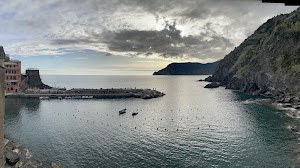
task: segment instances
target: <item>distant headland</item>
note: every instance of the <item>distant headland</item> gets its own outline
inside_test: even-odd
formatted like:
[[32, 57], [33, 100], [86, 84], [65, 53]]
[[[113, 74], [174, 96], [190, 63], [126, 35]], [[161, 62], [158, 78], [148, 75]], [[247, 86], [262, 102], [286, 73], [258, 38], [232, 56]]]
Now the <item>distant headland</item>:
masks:
[[163, 69], [153, 73], [153, 75], [212, 75], [215, 70], [218, 64], [218, 61], [216, 62], [204, 64], [200, 63], [194, 63], [190, 62], [184, 63], [173, 63], [169, 64], [166, 68]]

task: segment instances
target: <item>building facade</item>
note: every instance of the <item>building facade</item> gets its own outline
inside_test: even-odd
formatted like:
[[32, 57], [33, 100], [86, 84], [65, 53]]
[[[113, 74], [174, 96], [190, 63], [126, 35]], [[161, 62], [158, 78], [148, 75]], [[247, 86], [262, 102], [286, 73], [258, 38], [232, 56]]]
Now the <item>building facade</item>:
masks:
[[18, 60], [11, 60], [9, 61], [4, 63], [4, 67], [6, 68], [5, 79], [6, 88], [5, 91], [11, 93], [15, 93], [19, 92], [20, 88], [21, 78], [21, 62]]
[[17, 60], [11, 60], [9, 59], [9, 55], [5, 54], [4, 50], [2, 46], [0, 46], [0, 57], [5, 57], [4, 68], [6, 68], [5, 79], [5, 92], [8, 93], [15, 93], [19, 92], [20, 88], [21, 78], [21, 61]]

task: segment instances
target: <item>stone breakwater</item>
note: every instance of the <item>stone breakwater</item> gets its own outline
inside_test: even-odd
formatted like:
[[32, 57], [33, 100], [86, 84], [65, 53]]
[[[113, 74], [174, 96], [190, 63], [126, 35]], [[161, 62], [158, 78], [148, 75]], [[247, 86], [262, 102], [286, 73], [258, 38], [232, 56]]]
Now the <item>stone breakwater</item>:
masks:
[[5, 144], [4, 150], [5, 164], [5, 168], [42, 168], [46, 167], [53, 168], [62, 168], [62, 166], [58, 164], [52, 162], [52, 164], [50, 165], [44, 165], [43, 163], [32, 158], [32, 154], [28, 149], [21, 146], [22, 145], [17, 144], [11, 140], [10, 140], [6, 138], [4, 140], [4, 146]]
[[165, 95], [165, 94], [154, 89], [141, 89], [121, 88], [99, 89], [85, 89], [80, 88], [76, 89], [65, 90], [59, 89], [29, 89], [22, 93], [12, 94], [6, 94], [6, 97], [10, 98], [14, 97], [15, 98], [37, 98], [46, 96], [50, 98], [57, 98], [62, 97], [60, 98], [80, 97], [93, 96], [91, 97], [96, 99], [123, 98], [134, 98], [149, 99], [161, 97]]

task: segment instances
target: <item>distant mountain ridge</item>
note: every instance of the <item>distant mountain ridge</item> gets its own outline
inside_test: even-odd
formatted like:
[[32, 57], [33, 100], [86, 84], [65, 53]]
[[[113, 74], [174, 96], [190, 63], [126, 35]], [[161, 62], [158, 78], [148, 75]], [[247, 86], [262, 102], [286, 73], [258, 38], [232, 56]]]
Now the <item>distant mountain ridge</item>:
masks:
[[185, 62], [187, 63], [173, 63], [169, 64], [166, 68], [163, 69], [153, 73], [153, 75], [212, 75], [215, 70], [218, 64], [218, 60], [217, 62], [209, 63], [205, 64], [199, 63]]

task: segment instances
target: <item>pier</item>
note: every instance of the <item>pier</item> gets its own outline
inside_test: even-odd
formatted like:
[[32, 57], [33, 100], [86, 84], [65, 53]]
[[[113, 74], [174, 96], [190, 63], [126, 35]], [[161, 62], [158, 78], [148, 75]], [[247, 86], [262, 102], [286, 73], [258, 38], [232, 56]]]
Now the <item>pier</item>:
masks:
[[58, 89], [29, 89], [27, 90], [23, 93], [8, 93], [4, 96], [7, 98], [33, 98], [48, 97], [51, 99], [60, 99], [58, 98], [67, 99], [85, 99], [89, 98], [98, 99], [104, 99], [125, 98], [134, 98], [149, 99], [161, 97], [165, 95], [165, 94], [156, 90], [152, 89], [141, 89], [121, 88], [99, 89], [84, 89], [81, 88], [77, 89], [72, 89], [68, 90]]

